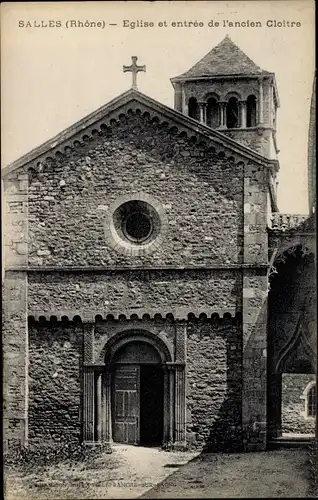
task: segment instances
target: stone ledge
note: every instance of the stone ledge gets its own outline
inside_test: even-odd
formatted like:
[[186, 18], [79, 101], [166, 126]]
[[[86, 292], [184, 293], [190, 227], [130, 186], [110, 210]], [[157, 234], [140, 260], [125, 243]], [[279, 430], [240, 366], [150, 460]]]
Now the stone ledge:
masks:
[[158, 267], [146, 266], [135, 267], [129, 266], [123, 267], [87, 266], [71, 266], [67, 267], [59, 266], [53, 267], [43, 266], [32, 267], [34, 266], [7, 266], [4, 271], [11, 272], [30, 272], [34, 273], [38, 272], [40, 273], [45, 272], [49, 273], [60, 272], [64, 273], [71, 272], [111, 272], [130, 271], [128, 272], [137, 271], [158, 271], [167, 270], [186, 271], [199, 270], [206, 271], [210, 270], [253, 269], [266, 269], [271, 266], [267, 263], [256, 263], [236, 264], [221, 264], [202, 266], [162, 266]]

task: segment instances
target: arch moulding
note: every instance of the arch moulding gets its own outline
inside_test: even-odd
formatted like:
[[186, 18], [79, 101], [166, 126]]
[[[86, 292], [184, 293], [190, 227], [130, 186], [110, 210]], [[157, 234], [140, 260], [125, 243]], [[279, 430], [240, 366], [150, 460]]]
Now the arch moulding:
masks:
[[112, 336], [102, 347], [97, 355], [99, 363], [105, 362], [106, 364], [110, 363], [115, 353], [123, 346], [131, 342], [138, 341], [147, 343], [154, 347], [160, 356], [162, 364], [173, 361], [172, 346], [171, 346], [157, 334], [152, 333], [148, 330], [140, 328], [136, 329], [126, 329], [126, 328]]

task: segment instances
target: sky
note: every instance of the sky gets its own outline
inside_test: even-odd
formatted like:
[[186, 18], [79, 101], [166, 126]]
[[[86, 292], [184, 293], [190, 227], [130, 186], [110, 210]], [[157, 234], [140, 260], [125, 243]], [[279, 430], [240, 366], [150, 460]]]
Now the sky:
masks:
[[[151, 2], [143, 1], [121, 2], [43, 2], [1, 3], [2, 168], [130, 88], [132, 74], [123, 72], [122, 66], [131, 64], [131, 55], [138, 56], [138, 64], [146, 64], [146, 73], [138, 73], [138, 90], [168, 106], [173, 107], [173, 88], [169, 79], [186, 71], [223, 39], [226, 34], [261, 68], [275, 73], [280, 99], [277, 121], [277, 137], [280, 166], [278, 193], [278, 204], [280, 212], [305, 214], [308, 210], [307, 179], [307, 150], [309, 114], [314, 71], [314, 2], [310, 0], [206, 1], [189, 1], [183, 2]], [[248, 22], [261, 22], [261, 27], [231, 27], [229, 22]], [[275, 22], [297, 22], [301, 26], [287, 27], [266, 26]], [[198, 25], [189, 27], [172, 27], [173, 22], [189, 23], [197, 21]], [[154, 23], [153, 27], [145, 27], [145, 22]]]

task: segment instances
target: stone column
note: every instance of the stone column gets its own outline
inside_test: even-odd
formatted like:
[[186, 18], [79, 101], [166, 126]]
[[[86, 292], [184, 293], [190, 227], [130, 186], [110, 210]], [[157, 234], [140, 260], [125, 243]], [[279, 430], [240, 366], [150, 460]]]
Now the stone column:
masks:
[[227, 103], [223, 101], [219, 101], [220, 111], [220, 123], [219, 128], [222, 129], [226, 128], [226, 105]]
[[102, 373], [103, 372], [99, 371], [96, 374], [96, 441], [100, 443], [102, 440]]
[[186, 447], [186, 402], [185, 379], [186, 346], [187, 326], [186, 321], [176, 321], [175, 330], [175, 361], [176, 359], [175, 368], [175, 426], [174, 447], [179, 449]]
[[103, 372], [102, 385], [102, 441], [111, 445], [112, 441], [112, 431], [111, 408], [111, 373], [110, 369], [106, 366], [106, 371]]
[[246, 112], [247, 102], [242, 100], [240, 102], [239, 100], [240, 118], [240, 128], [246, 128], [247, 126], [247, 117]]
[[205, 111], [206, 103], [204, 102], [200, 102], [198, 103], [199, 109], [199, 119], [200, 123], [206, 124], [205, 123]]
[[259, 83], [259, 90], [258, 109], [258, 125], [263, 125], [264, 120], [263, 111], [264, 100], [263, 83], [263, 79], [261, 78], [260, 77], [258, 81]]
[[94, 340], [94, 330], [95, 326], [94, 323], [83, 323], [84, 358], [83, 381], [83, 441], [88, 444], [91, 444], [94, 440], [95, 412], [95, 374], [92, 365], [94, 356], [93, 352]]
[[177, 365], [175, 368], [175, 425], [174, 448], [177, 449], [184, 449], [186, 445], [186, 416], [185, 393], [185, 369], [184, 365]]
[[182, 102], [182, 84], [180, 83], [175, 83], [174, 86], [174, 109], [178, 111], [182, 112], [182, 107], [183, 109]]
[[182, 113], [187, 116], [189, 115], [188, 105], [186, 100], [185, 85], [183, 81], [181, 84], [182, 103]]
[[83, 440], [85, 444], [94, 444], [95, 409], [95, 373], [93, 368], [89, 367], [84, 367], [84, 399], [83, 403], [84, 407], [83, 430]]
[[23, 172], [17, 173], [5, 177], [2, 184], [4, 199], [2, 200], [3, 206], [3, 265], [4, 269], [3, 282], [3, 322], [2, 326], [3, 356], [3, 375], [4, 389], [3, 400], [4, 448], [5, 452], [10, 446], [28, 446], [28, 365], [29, 361], [28, 330], [27, 317], [28, 313], [27, 296], [28, 280], [25, 268], [28, 264], [28, 174]]
[[169, 374], [169, 397], [170, 401], [169, 408], [169, 443], [173, 443], [175, 439], [175, 403], [174, 405], [175, 397], [175, 386], [174, 382], [175, 378], [175, 374], [173, 370], [171, 368], [173, 367], [170, 367]]

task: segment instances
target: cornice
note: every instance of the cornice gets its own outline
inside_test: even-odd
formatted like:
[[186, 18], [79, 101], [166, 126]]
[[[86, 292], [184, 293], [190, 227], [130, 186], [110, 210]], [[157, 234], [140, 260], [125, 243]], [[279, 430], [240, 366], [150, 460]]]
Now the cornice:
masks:
[[42, 308], [32, 308], [28, 310], [28, 321], [32, 323], [37, 322], [43, 323], [48, 322], [52, 324], [59, 322], [72, 322], [78, 325], [85, 323], [95, 324], [103, 321], [118, 322], [131, 326], [132, 321], [137, 328], [139, 323], [146, 321], [164, 322], [167, 321], [195, 321], [220, 323], [226, 323], [230, 322], [241, 323], [242, 319], [242, 312], [240, 308], [232, 307], [213, 307], [193, 308], [187, 306], [173, 309], [169, 307], [152, 309], [147, 308], [135, 309], [111, 309], [111, 311], [99, 310], [95, 308], [78, 308], [75, 310], [61, 310], [61, 308], [45, 310]]
[[192, 76], [194, 77], [180, 76], [174, 77], [169, 80], [173, 83], [175, 82], [198, 81], [203, 81], [215, 79], [219, 80], [242, 79], [240, 80], [249, 79], [254, 79], [259, 80], [260, 78], [264, 79], [276, 76], [274, 75], [276, 74], [268, 72], [263, 74], [254, 74], [256, 73], [242, 74], [237, 73], [231, 74], [220, 74], [201, 76]]
[[189, 267], [185, 266], [172, 266], [150, 267], [152, 266], [133, 267], [129, 266], [125, 267], [86, 266], [69, 266], [65, 267], [61, 266], [40, 266], [36, 267], [30, 266], [7, 266], [5, 269], [6, 272], [16, 272], [39, 273], [105, 273], [128, 272], [150, 272], [173, 271], [191, 272], [200, 271], [204, 272], [213, 270], [218, 271], [252, 269], [266, 269], [269, 264], [267, 263], [247, 263], [245, 264], [219, 264], [207, 266], [193, 266]]

